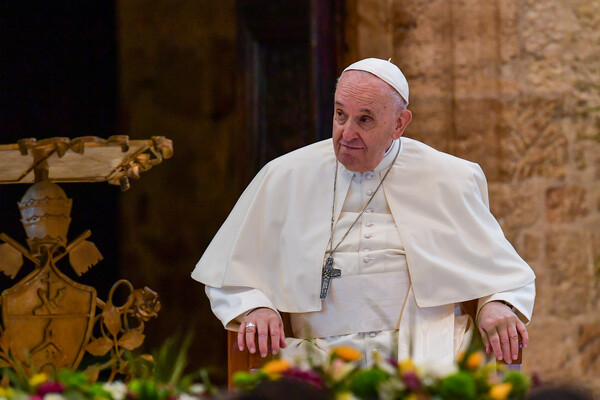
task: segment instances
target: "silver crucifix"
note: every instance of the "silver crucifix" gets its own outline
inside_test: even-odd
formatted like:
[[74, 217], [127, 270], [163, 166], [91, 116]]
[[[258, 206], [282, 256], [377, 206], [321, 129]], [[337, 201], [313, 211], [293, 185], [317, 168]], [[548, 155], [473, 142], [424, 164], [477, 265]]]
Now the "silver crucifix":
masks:
[[337, 277], [341, 276], [341, 270], [339, 269], [333, 268], [333, 257], [328, 256], [323, 266], [322, 273], [322, 279], [321, 286], [320, 299], [325, 299], [327, 296], [331, 278]]

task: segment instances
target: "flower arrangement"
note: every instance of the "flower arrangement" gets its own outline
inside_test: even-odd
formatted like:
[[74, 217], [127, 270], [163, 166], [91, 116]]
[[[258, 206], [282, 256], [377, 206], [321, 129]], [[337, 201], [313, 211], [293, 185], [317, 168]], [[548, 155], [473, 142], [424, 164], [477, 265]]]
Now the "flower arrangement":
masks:
[[0, 399], [11, 400], [123, 400], [128, 399], [133, 400], [137, 399], [144, 400], [191, 400], [207, 393], [207, 386], [198, 384], [189, 386], [186, 391], [182, 391], [179, 387], [172, 385], [157, 384], [154, 380], [134, 379], [125, 384], [121, 381], [105, 382], [94, 381], [83, 371], [73, 371], [65, 369], [51, 377], [43, 373], [35, 374], [26, 381], [16, 385], [4, 381], [0, 387]]
[[495, 362], [486, 363], [483, 351], [470, 351], [460, 357], [456, 364], [447, 364], [431, 363], [416, 365], [410, 359], [399, 363], [379, 357], [371, 367], [360, 368], [358, 363], [361, 358], [361, 353], [350, 347], [340, 347], [332, 350], [327, 362], [321, 365], [293, 365], [282, 359], [270, 361], [260, 370], [253, 372], [238, 372], [234, 377], [234, 383], [242, 391], [251, 390], [258, 385], [271, 381], [284, 379], [300, 381], [313, 386], [325, 393], [326, 397], [338, 400], [374, 399], [389, 400], [404, 399], [413, 400], [444, 400], [448, 399], [475, 400], [495, 400], [524, 399], [531, 385], [529, 379], [519, 372], [497, 367]]
[[495, 362], [486, 363], [484, 353], [479, 350], [470, 350], [454, 364], [429, 363], [417, 365], [408, 359], [400, 363], [376, 356], [374, 365], [365, 368], [360, 367], [361, 353], [351, 347], [339, 347], [333, 349], [326, 361], [318, 364], [309, 357], [308, 362], [292, 364], [282, 359], [276, 359], [266, 363], [259, 371], [235, 373], [233, 380], [238, 389], [232, 393], [219, 390], [210, 383], [206, 370], [184, 375], [191, 334], [182, 340], [175, 338], [168, 339], [154, 355], [131, 356], [125, 361], [128, 373], [124, 381], [112, 380], [115, 374], [110, 374], [109, 381], [101, 382], [97, 370], [75, 371], [65, 369], [51, 375], [39, 373], [29, 376], [12, 369], [3, 369], [0, 381], [0, 400], [170, 400], [243, 399], [246, 393], [250, 394], [258, 388], [271, 386], [278, 390], [297, 390], [300, 386], [308, 388], [321, 397], [309, 395], [305, 397], [341, 400], [375, 399], [384, 400], [508, 400], [525, 398], [531, 385], [530, 380], [520, 373], [496, 367]]
[[[206, 370], [202, 370], [189, 374], [183, 374], [187, 364], [187, 356], [193, 335], [191, 333], [183, 337], [176, 335], [166, 340], [157, 352], [134, 357], [131, 352], [123, 352], [119, 367], [121, 374], [116, 381], [113, 365], [107, 364], [104, 369], [98, 368], [98, 364], [93, 364], [84, 371], [65, 369], [50, 374], [39, 372], [29, 376], [26, 370], [13, 363], [18, 368], [5, 368], [1, 370], [0, 389], [0, 400], [199, 400], [218, 393], [216, 388], [210, 383]], [[103, 373], [108, 373], [108, 378], [102, 379]]]

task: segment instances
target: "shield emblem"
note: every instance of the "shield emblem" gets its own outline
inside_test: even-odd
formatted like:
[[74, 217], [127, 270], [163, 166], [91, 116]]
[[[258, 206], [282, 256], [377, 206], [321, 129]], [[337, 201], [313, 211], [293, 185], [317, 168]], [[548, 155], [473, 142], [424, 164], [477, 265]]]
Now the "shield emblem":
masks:
[[30, 364], [39, 372], [49, 372], [63, 368], [76, 368], [81, 360], [85, 346], [89, 341], [92, 331], [96, 305], [96, 292], [94, 288], [73, 281], [59, 271], [50, 258], [41, 268], [37, 268], [13, 287], [4, 291], [1, 296], [3, 323], [5, 330], [3, 336], [8, 335], [10, 353], [15, 360], [31, 373]]

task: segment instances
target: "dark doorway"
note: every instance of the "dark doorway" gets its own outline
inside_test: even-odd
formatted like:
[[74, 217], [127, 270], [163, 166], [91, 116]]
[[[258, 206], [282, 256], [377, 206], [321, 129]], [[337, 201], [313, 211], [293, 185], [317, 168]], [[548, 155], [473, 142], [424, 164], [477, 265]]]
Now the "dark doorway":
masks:
[[242, 74], [241, 85], [241, 101], [242, 107], [245, 157], [241, 180], [245, 183], [269, 160], [307, 144], [330, 137], [333, 108], [333, 94], [340, 63], [342, 30], [342, 0], [292, 0], [286, 1], [268, 0], [237, 0], [238, 22], [238, 47]]

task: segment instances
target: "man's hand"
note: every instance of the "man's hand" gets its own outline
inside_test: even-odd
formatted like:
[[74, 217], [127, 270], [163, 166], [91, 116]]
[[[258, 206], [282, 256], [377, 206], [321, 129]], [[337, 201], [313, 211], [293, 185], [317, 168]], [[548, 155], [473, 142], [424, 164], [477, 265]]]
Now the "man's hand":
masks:
[[[268, 352], [269, 338], [270, 339], [271, 350], [273, 354], [277, 354], [280, 348], [286, 348], [283, 323], [280, 317], [276, 312], [269, 308], [257, 308], [248, 314], [242, 321], [238, 333], [237, 339], [239, 350], [243, 351], [246, 345], [250, 353], [254, 354], [256, 351], [256, 338], [258, 335], [258, 347], [261, 357], [266, 357]], [[246, 328], [246, 324], [250, 322], [255, 325]]]
[[503, 360], [508, 364], [517, 359], [519, 350], [519, 334], [521, 338], [523, 347], [527, 347], [529, 339], [526, 327], [520, 320], [510, 307], [503, 303], [498, 301], [492, 301], [485, 304], [480, 311], [478, 318], [478, 325], [485, 347], [487, 353], [493, 352], [497, 360]]

